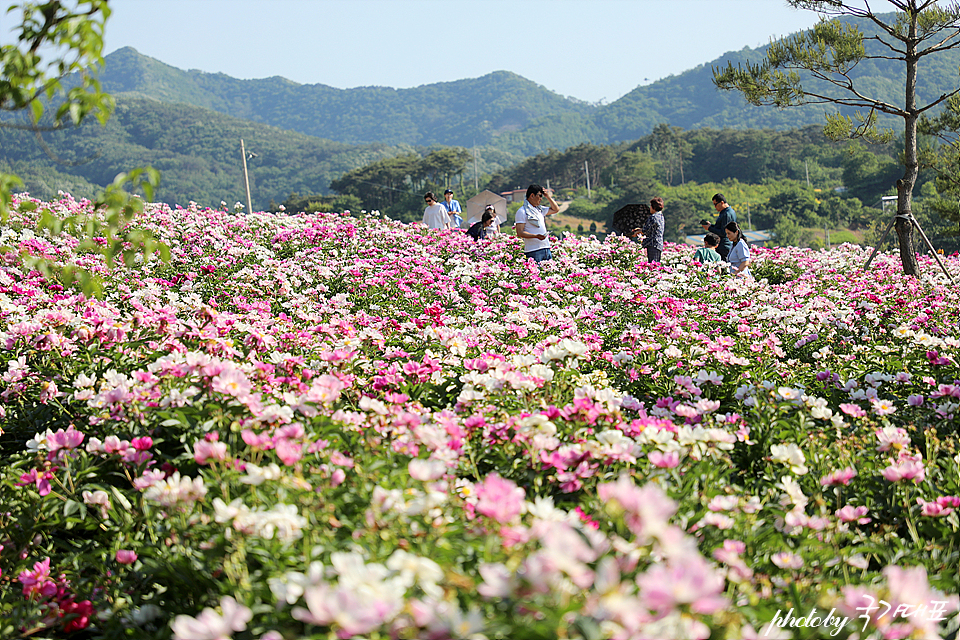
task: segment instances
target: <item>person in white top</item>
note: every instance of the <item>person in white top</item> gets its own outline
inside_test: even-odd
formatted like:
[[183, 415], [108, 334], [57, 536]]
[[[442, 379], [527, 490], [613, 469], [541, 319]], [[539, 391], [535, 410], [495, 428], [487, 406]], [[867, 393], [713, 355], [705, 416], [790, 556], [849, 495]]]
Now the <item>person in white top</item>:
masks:
[[424, 225], [432, 229], [450, 229], [450, 218], [445, 207], [437, 202], [436, 198], [432, 192], [427, 192], [424, 197], [426, 204], [422, 220]]
[[[524, 240], [524, 250], [525, 256], [539, 262], [552, 259], [551, 244], [547, 234], [545, 223], [545, 217], [559, 213], [559, 206], [550, 194], [537, 184], [531, 184], [527, 189], [525, 202], [517, 211], [515, 221], [516, 235]], [[549, 202], [549, 207], [540, 205], [545, 196]]]

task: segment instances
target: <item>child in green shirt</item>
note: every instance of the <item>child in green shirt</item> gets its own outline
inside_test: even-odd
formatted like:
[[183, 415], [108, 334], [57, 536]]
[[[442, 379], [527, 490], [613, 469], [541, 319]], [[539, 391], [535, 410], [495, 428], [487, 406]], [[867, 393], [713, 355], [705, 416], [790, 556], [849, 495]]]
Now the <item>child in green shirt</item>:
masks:
[[719, 244], [719, 237], [713, 233], [707, 233], [704, 239], [704, 246], [698, 249], [694, 254], [692, 258], [692, 262], [698, 262], [703, 264], [717, 262], [721, 261], [721, 255], [715, 250]]

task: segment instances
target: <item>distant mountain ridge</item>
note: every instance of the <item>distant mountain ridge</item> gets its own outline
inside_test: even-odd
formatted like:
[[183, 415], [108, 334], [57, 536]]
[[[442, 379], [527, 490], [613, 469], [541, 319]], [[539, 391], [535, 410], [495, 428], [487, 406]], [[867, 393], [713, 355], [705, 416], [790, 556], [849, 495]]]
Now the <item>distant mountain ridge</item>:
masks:
[[497, 136], [521, 130], [539, 118], [559, 115], [586, 116], [592, 111], [589, 105], [565, 98], [513, 73], [498, 71], [479, 78], [442, 83], [409, 89], [374, 87], [339, 89], [320, 84], [301, 85], [280, 77], [252, 80], [239, 80], [226, 75], [180, 70], [126, 47], [109, 54], [100, 77], [105, 90], [115, 95], [138, 94], [168, 103], [184, 103], [334, 141], [355, 144], [377, 143], [428, 146], [436, 144], [467, 146], [487, 143]]
[[[478, 78], [425, 85], [409, 89], [370, 87], [340, 89], [320, 84], [302, 85], [278, 76], [254, 80], [240, 80], [223, 74], [181, 70], [125, 47], [108, 55], [100, 76], [106, 90], [116, 95], [137, 94], [168, 103], [182, 103], [214, 110], [228, 115], [339, 142], [357, 144], [489, 146], [527, 157], [549, 148], [562, 149], [580, 143], [608, 144], [638, 139], [662, 122], [683, 128], [786, 129], [821, 123], [830, 106], [804, 106], [784, 110], [751, 106], [736, 92], [719, 92], [712, 83], [712, 67], [760, 61], [767, 47], [730, 52], [711, 62], [635, 89], [609, 105], [594, 105], [564, 97], [536, 83], [508, 71], [497, 71]], [[853, 73], [854, 80], [866, 84], [872, 93], [887, 101], [901, 102], [904, 84], [902, 64], [870, 62], [861, 64]], [[926, 100], [957, 87], [960, 52], [950, 51], [924, 61], [917, 90]], [[850, 19], [869, 35], [877, 28], [867, 21]]]

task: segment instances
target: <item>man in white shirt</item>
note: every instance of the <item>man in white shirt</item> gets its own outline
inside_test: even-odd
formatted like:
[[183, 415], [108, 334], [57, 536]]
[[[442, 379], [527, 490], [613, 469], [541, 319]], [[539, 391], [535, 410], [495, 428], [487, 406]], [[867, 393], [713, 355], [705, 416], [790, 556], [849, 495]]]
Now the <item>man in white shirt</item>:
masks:
[[[559, 213], [559, 206], [555, 201], [550, 193], [546, 192], [540, 185], [532, 184], [527, 189], [525, 202], [517, 211], [515, 221], [516, 235], [524, 240], [524, 250], [525, 256], [539, 262], [552, 259], [551, 246], [545, 224], [545, 217]], [[540, 206], [544, 196], [549, 202], [551, 206]]]
[[423, 224], [432, 229], [450, 229], [450, 219], [446, 209], [442, 205], [438, 203], [432, 192], [428, 192], [424, 195], [426, 206], [423, 216]]

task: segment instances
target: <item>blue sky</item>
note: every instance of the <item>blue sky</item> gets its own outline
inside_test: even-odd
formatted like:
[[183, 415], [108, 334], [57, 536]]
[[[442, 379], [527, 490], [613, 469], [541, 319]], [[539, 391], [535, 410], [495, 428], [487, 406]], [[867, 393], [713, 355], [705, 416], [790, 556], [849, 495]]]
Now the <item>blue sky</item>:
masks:
[[612, 102], [636, 87], [714, 60], [726, 51], [765, 45], [770, 39], [815, 25], [817, 15], [792, 8], [782, 0], [114, 0], [106, 35], [106, 53], [128, 46], [174, 67], [224, 73], [239, 78], [285, 77], [301, 84], [324, 84], [340, 88], [375, 85], [403, 88], [476, 77], [498, 70], [512, 71], [555, 92], [589, 102]]

